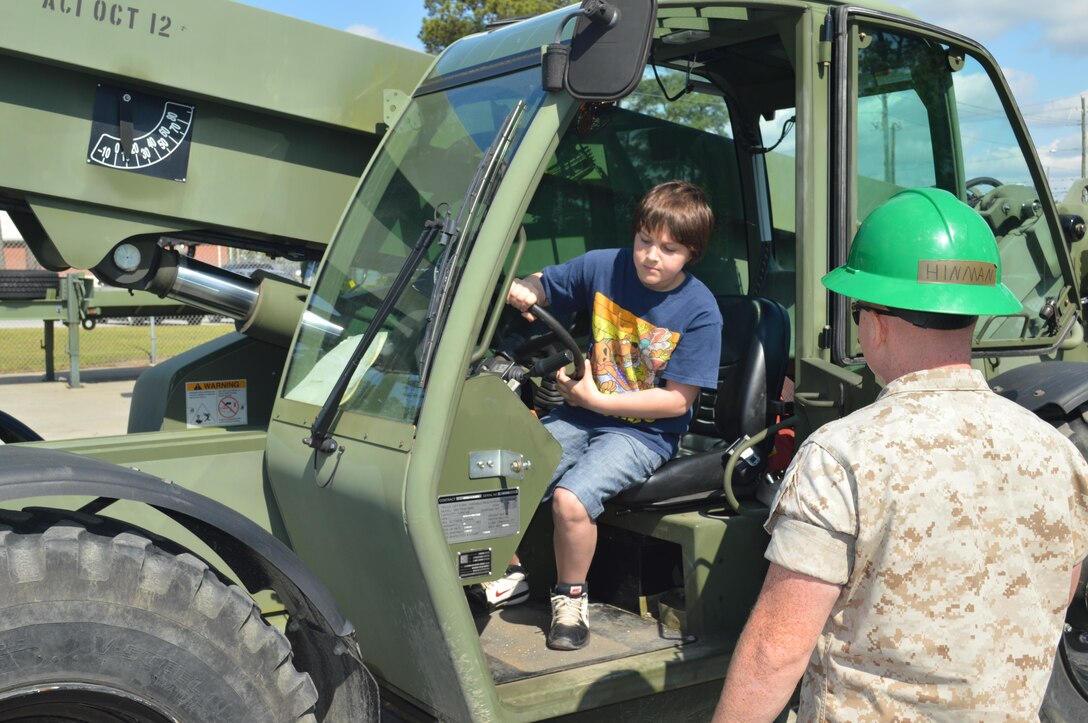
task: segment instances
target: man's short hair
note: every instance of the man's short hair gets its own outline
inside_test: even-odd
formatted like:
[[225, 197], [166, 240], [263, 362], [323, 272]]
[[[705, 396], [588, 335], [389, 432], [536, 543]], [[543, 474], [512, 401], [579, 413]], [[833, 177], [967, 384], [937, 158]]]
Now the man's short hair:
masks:
[[954, 330], [974, 326], [977, 322], [978, 317], [973, 315], [956, 314], [920, 311], [897, 308], [891, 308], [895, 315], [920, 328], [943, 330]]
[[701, 260], [706, 251], [710, 235], [714, 225], [714, 214], [702, 189], [688, 182], [677, 180], [670, 180], [655, 186], [640, 199], [633, 216], [632, 229], [636, 234], [642, 231], [654, 231], [661, 228], [667, 229], [674, 241], [688, 248], [691, 253], [691, 263]]

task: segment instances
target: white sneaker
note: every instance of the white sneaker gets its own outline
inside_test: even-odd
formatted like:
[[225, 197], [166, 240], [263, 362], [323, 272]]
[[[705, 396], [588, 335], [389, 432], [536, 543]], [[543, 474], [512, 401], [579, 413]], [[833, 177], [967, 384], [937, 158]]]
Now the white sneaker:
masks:
[[546, 640], [547, 647], [556, 650], [576, 650], [584, 647], [589, 643], [588, 610], [588, 598], [583, 585], [557, 585], [551, 597], [552, 615], [551, 625]]
[[488, 610], [492, 610], [525, 602], [529, 595], [529, 586], [527, 582], [527, 572], [519, 565], [510, 565], [503, 576], [495, 580], [472, 586], [469, 593], [479, 602], [486, 606]]

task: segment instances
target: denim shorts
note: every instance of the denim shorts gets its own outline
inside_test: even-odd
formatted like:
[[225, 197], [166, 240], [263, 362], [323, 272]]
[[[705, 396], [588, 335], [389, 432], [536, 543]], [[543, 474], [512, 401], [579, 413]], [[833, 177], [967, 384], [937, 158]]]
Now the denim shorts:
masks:
[[592, 519], [596, 519], [603, 511], [603, 503], [626, 489], [641, 483], [665, 461], [663, 457], [635, 438], [616, 432], [603, 432], [573, 424], [559, 418], [547, 417], [542, 422], [564, 450], [559, 463], [542, 501], [550, 500], [556, 486], [567, 489], [578, 497]]

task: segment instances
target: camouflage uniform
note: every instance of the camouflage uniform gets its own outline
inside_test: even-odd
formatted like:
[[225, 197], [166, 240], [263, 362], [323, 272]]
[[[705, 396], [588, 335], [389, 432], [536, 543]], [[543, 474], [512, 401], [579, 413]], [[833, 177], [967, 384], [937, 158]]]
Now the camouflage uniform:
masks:
[[766, 558], [783, 567], [843, 586], [802, 681], [800, 720], [840, 721], [1037, 719], [1063, 622], [1072, 568], [1088, 555], [1088, 465], [1070, 441], [1025, 410], [991, 392], [979, 371], [946, 369], [911, 373], [891, 382], [872, 405], [818, 430], [806, 441], [788, 472], [766, 527], [773, 534]]

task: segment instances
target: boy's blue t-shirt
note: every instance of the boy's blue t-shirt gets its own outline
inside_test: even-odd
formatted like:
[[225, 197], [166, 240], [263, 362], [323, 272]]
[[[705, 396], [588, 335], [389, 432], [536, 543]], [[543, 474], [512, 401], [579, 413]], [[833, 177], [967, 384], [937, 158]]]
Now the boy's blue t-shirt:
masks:
[[[542, 273], [543, 288], [552, 311], [559, 313], [589, 310], [592, 321], [591, 344], [588, 356], [597, 386], [604, 393], [625, 393], [664, 385], [666, 379], [699, 387], [717, 388], [723, 318], [709, 289], [687, 271], [683, 283], [668, 293], [647, 288], [637, 277], [632, 248], [591, 251], [566, 263], [545, 268]], [[614, 417], [564, 404], [552, 412], [571, 422], [635, 437], [668, 460], [675, 452], [681, 435], [687, 430], [693, 410], [679, 417], [652, 420]]]

